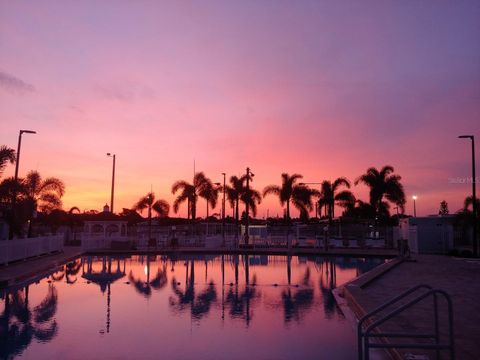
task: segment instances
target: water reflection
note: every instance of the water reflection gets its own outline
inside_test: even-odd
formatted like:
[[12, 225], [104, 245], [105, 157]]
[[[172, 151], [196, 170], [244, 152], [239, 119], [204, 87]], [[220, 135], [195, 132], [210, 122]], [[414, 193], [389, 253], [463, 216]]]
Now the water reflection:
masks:
[[[259, 337], [272, 333], [278, 339], [290, 337], [288, 330], [295, 326], [295, 332], [308, 338], [311, 332], [303, 333], [305, 326], [319, 328], [311, 333], [325, 332], [322, 322], [329, 321], [329, 327], [344, 319], [332, 294], [332, 289], [383, 262], [383, 259], [237, 255], [199, 256], [178, 254], [174, 256], [86, 256], [64, 265], [46, 278], [19, 289], [11, 289], [1, 294], [4, 309], [0, 319], [0, 358], [11, 358], [33, 349], [35, 357], [42, 348], [51, 359], [57, 350], [72, 345], [72, 334], [59, 332], [59, 323], [64, 328], [75, 329], [75, 335], [85, 341], [94, 341], [99, 332], [98, 323], [102, 324], [100, 334], [105, 339], [112, 337], [120, 342], [124, 333], [129, 333], [130, 346], [135, 347], [151, 335], [145, 333], [145, 325], [155, 334], [169, 328], [178, 332], [169, 340], [182, 348], [186, 329], [181, 328], [184, 319], [200, 327], [204, 324], [210, 333], [216, 333], [218, 337], [226, 336], [220, 329], [226, 329], [232, 334], [221, 344], [241, 343], [247, 339], [247, 332]], [[72, 298], [83, 299], [81, 316], [77, 305], [72, 304]], [[326, 332], [321, 340], [331, 344], [337, 342]], [[92, 357], [88, 349], [76, 348], [86, 358]], [[124, 356], [114, 349], [106, 357]], [[162, 318], [161, 322], [147, 323], [148, 318]], [[195, 352], [185, 353], [183, 358], [192, 358]], [[299, 352], [309, 359], [306, 348]], [[245, 331], [241, 332], [234, 324], [241, 324]], [[63, 293], [68, 300], [58, 303]], [[312, 343], [320, 341], [316, 337], [311, 339]], [[112, 319], [117, 324], [112, 331]], [[280, 351], [276, 357], [284, 357]]]
[[7, 292], [4, 297], [4, 309], [0, 317], [0, 355], [2, 359], [10, 358], [20, 353], [29, 346], [33, 339], [43, 342], [47, 342], [51, 340], [56, 336], [58, 328], [57, 323], [54, 317], [57, 310], [57, 303], [58, 297], [57, 292], [53, 284], [49, 284], [47, 293], [42, 301], [33, 308], [29, 301], [29, 287], [28, 285], [22, 289]]

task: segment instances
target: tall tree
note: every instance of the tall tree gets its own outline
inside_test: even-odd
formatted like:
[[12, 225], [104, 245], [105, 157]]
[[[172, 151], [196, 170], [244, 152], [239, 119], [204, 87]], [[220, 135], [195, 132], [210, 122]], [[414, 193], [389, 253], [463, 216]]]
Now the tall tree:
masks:
[[362, 183], [370, 188], [370, 204], [374, 209], [377, 216], [381, 213], [382, 208], [387, 207], [387, 214], [388, 212], [388, 203], [384, 202], [384, 198], [389, 202], [398, 206], [403, 213], [406, 200], [403, 186], [401, 183], [401, 175], [392, 174], [394, 170], [393, 166], [385, 165], [380, 171], [374, 167], [367, 169], [366, 173], [358, 177], [355, 181], [355, 185]]
[[150, 242], [151, 236], [151, 230], [152, 210], [156, 212], [159, 217], [167, 217], [169, 212], [170, 207], [167, 201], [159, 199], [160, 200], [155, 200], [155, 195], [153, 192], [149, 192], [149, 193], [140, 199], [133, 207], [134, 210], [141, 212], [146, 209], [148, 210], [148, 239]]
[[440, 204], [439, 215], [444, 216], [449, 214], [448, 204], [444, 199]]
[[194, 176], [193, 184], [190, 184], [189, 182], [182, 180], [175, 182], [172, 187], [172, 195], [180, 191], [180, 193], [175, 200], [173, 204], [173, 209], [175, 213], [177, 213], [181, 204], [184, 202], [187, 202], [187, 211], [189, 215], [191, 215], [192, 220], [196, 220], [196, 205], [198, 196], [205, 191], [206, 184], [208, 184], [208, 180], [203, 172], [197, 172]]
[[0, 146], [0, 175], [2, 175], [7, 163], [13, 164], [16, 160], [16, 156], [14, 150], [4, 145]]
[[53, 177], [42, 179], [41, 175], [36, 171], [30, 171], [27, 175], [21, 182], [24, 194], [27, 201], [31, 202], [35, 211], [37, 207], [42, 211], [50, 211], [56, 208], [61, 208], [62, 204], [61, 198], [65, 192], [65, 185], [60, 179]]
[[350, 183], [345, 177], [341, 177], [332, 182], [327, 180], [322, 182], [319, 200], [319, 205], [320, 207], [324, 206], [328, 217], [330, 222], [331, 222], [335, 215], [334, 209], [336, 204], [345, 208], [351, 206], [355, 203], [355, 198], [351, 192], [347, 190], [338, 191], [340, 187], [345, 186], [348, 190], [350, 187]]
[[209, 207], [210, 205], [212, 209], [214, 209], [217, 203], [218, 197], [219, 187], [215, 186], [210, 179], [205, 177], [202, 186], [199, 187], [198, 195], [204, 199], [205, 199], [206, 203], [206, 218], [210, 217], [209, 216]]
[[226, 185], [226, 195], [229, 202], [231, 206], [234, 210], [235, 215], [235, 219], [238, 224], [239, 218], [239, 205], [242, 194], [244, 193], [246, 189], [245, 185], [246, 175], [239, 177], [235, 176], [231, 176], [229, 180], [231, 185]]
[[281, 205], [286, 207], [286, 220], [290, 222], [290, 204], [292, 204], [299, 210], [301, 214], [306, 214], [313, 209], [312, 196], [316, 194], [317, 192], [305, 185], [296, 184], [297, 180], [301, 179], [303, 176], [299, 174], [294, 174], [290, 176], [288, 173], [282, 173], [282, 186], [272, 185], [266, 186], [263, 191], [263, 198], [270, 194], [278, 196]]

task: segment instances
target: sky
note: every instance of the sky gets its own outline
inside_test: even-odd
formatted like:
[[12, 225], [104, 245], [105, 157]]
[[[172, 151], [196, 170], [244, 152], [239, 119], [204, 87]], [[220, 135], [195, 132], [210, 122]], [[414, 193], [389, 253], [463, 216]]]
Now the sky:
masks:
[[[417, 194], [417, 215], [437, 214], [440, 201], [447, 200], [451, 212], [458, 210], [471, 190], [471, 150], [469, 142], [456, 137], [468, 133], [480, 138], [480, 2], [476, 0], [374, 1], [80, 1], [0, 1], [0, 144], [16, 148], [19, 128], [35, 130], [37, 135], [23, 135], [19, 176], [36, 169], [45, 177], [54, 176], [65, 181], [64, 209], [76, 206], [83, 210], [100, 209], [110, 200], [112, 160], [106, 152], [117, 154], [115, 211], [130, 207], [152, 188], [157, 197], [172, 202], [171, 186], [177, 179], [192, 180], [194, 164], [216, 183], [223, 180], [221, 173], [241, 176], [248, 165], [255, 174], [252, 186], [261, 191], [268, 184], [280, 184], [282, 172], [303, 174], [305, 182], [318, 182], [344, 176], [353, 181], [370, 166], [392, 165], [401, 177], [407, 196], [406, 214], [413, 213], [412, 195]], [[269, 195], [259, 207], [258, 217], [283, 213], [277, 199]], [[361, 184], [352, 188], [357, 198], [368, 200], [368, 190]], [[15, 170], [10, 165], [2, 176], [11, 176]], [[200, 201], [198, 212], [203, 217], [206, 205]], [[183, 205], [178, 215], [187, 215]]]

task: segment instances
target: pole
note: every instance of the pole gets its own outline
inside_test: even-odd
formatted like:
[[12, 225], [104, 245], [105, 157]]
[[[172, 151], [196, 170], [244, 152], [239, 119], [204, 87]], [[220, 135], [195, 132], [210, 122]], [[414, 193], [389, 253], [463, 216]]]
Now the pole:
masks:
[[416, 217], [416, 199], [413, 199], [414, 209], [414, 217]]
[[110, 211], [113, 215], [114, 211], [114, 193], [115, 175], [116, 157], [115, 153], [114, 155], [113, 153], [113, 163], [112, 176], [111, 195], [111, 202]]
[[223, 243], [223, 247], [225, 247], [225, 207], [226, 183], [226, 173], [222, 173], [223, 177], [223, 192], [222, 211], [222, 233]]
[[475, 159], [475, 148], [474, 137], [472, 134], [471, 138], [472, 146], [472, 187], [473, 207], [472, 205], [474, 223], [473, 224], [473, 252], [475, 257], [479, 256], [478, 255], [477, 232], [477, 214], [478, 208], [477, 210], [476, 187], [476, 182]]
[[15, 174], [14, 178], [16, 182], [18, 179], [19, 163], [20, 159], [21, 143], [22, 136], [23, 132], [24, 131], [20, 130], [19, 133], [16, 158]]
[[245, 233], [245, 244], [248, 245], [249, 241], [249, 201], [250, 191], [249, 187], [250, 173], [250, 169], [248, 166], [246, 169], [247, 178], [246, 176], [246, 204], [245, 202], [246, 214]]

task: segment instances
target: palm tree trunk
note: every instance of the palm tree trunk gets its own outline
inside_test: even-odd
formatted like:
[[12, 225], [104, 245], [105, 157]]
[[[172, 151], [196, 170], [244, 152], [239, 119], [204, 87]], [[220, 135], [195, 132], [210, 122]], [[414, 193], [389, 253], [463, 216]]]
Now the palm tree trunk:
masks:
[[288, 224], [290, 221], [290, 200], [287, 200], [286, 213], [286, 220]]

